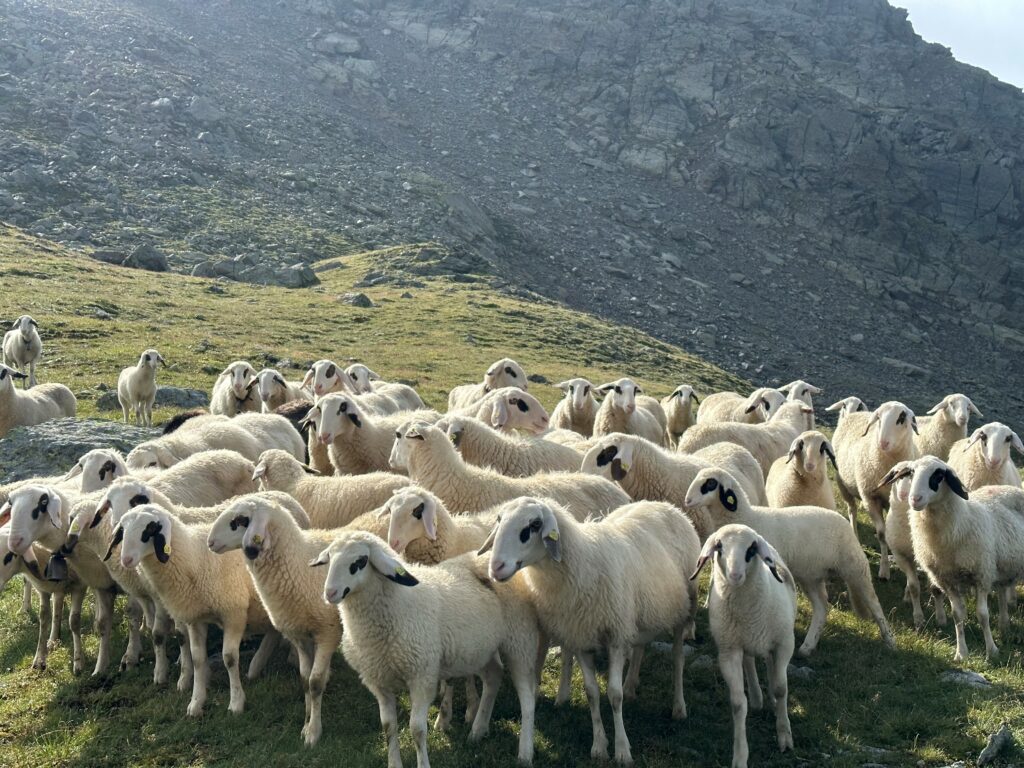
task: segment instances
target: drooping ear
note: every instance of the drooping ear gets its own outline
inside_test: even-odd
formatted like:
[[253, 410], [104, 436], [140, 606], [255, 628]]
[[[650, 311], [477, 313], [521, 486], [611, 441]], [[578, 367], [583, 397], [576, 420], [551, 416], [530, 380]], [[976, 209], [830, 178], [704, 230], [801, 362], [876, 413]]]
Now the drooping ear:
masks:
[[407, 429], [404, 436], [408, 439], [412, 439], [425, 440], [425, 436], [423, 435], [419, 424], [414, 424]]
[[777, 560], [780, 560], [777, 552], [764, 538], [758, 535], [756, 540], [757, 552], [774, 577], [779, 582], [783, 584], [784, 580], [777, 570]]
[[704, 567], [713, 556], [715, 552], [719, 550], [720, 544], [716, 536], [713, 535], [708, 537], [701, 551], [694, 571], [690, 577], [691, 581], [696, 579]]
[[265, 462], [259, 461], [255, 466], [251, 479], [255, 482], [262, 478], [265, 478], [267, 473], [267, 468]]
[[158, 362], [166, 367], [167, 365], [166, 361], [163, 357], [163, 356], [158, 353], [157, 354], [157, 360]]
[[242, 547], [245, 557], [250, 560], [256, 560], [260, 553], [269, 545], [268, 524], [268, 518], [266, 514], [259, 513], [250, 515], [249, 523], [243, 536]]
[[833, 412], [844, 409], [846, 405], [846, 401], [840, 400], [826, 407], [825, 410], [828, 412]]
[[912, 414], [911, 417], [911, 428], [915, 435], [920, 435], [919, 431], [916, 416]]
[[974, 414], [980, 418], [984, 417], [980, 411], [970, 398], [966, 398], [968, 406], [969, 411]]
[[70, 470], [62, 477], [62, 481], [67, 481], [81, 474], [84, 470], [83, 466], [79, 463], [74, 464]]
[[700, 400], [698, 396], [697, 396], [695, 392], [691, 391], [689, 396], [695, 403], [700, 404]]
[[540, 533], [549, 557], [556, 562], [561, 562], [561, 554], [560, 535], [556, 518], [549, 507], [544, 506], [541, 513], [542, 521], [542, 525]]
[[492, 427], [499, 430], [503, 429], [508, 422], [509, 418], [509, 408], [504, 398], [497, 399], [491, 404], [490, 423]]
[[233, 369], [231, 365], [230, 365], [224, 369], [219, 375], [222, 376], [227, 376], [232, 375]]
[[48, 502], [46, 507], [49, 519], [52, 525], [60, 530], [61, 526], [62, 499], [50, 489], [47, 489]]
[[366, 367], [367, 376], [369, 381], [381, 381], [381, 376], [372, 370]]
[[492, 377], [497, 374], [501, 366], [498, 364], [496, 364], [486, 371], [485, 376]]
[[8, 501], [3, 504], [0, 508], [0, 527], [8, 523], [11, 517], [12, 511], [12, 504]]
[[1024, 443], [1021, 439], [1016, 432], [1011, 432], [1011, 444], [1019, 453], [1024, 454]]
[[30, 324], [34, 327], [38, 328], [38, 324], [35, 320], [30, 318], [29, 321]]
[[[389, 518], [391, 514], [390, 504], [385, 504], [376, 512], [376, 516], [378, 520], [384, 520]], [[400, 489], [396, 489], [396, 493]]]
[[908, 468], [904, 468], [892, 467], [885, 475], [875, 490], [880, 490], [886, 486], [896, 481], [900, 477], [905, 476], [906, 473], [910, 471]]
[[433, 499], [428, 498], [424, 498], [420, 505], [421, 518], [427, 538], [431, 541], [436, 541], [437, 535], [437, 507]]
[[965, 451], [976, 443], [979, 442], [984, 433], [984, 427], [979, 427], [973, 432], [964, 448], [964, 452]]
[[558, 388], [564, 392], [568, 391], [570, 386], [572, 386], [572, 382], [570, 380], [566, 380], [553, 385], [553, 386]]
[[316, 557], [309, 561], [308, 566], [311, 567], [317, 567], [327, 565], [330, 561], [330, 548], [328, 547], [321, 551]]
[[615, 388], [616, 384], [614, 381], [609, 383], [603, 384], [595, 387], [595, 391], [600, 392], [603, 394], [607, 394], [607, 393]]
[[722, 505], [728, 512], [736, 512], [738, 505], [738, 499], [736, 494], [731, 488], [727, 488], [724, 483], [719, 483], [719, 498]]
[[500, 521], [497, 521], [494, 526], [483, 543], [477, 551], [478, 556], [484, 554], [492, 549], [500, 523]]
[[301, 383], [301, 388], [306, 389], [310, 388], [311, 385], [314, 378], [315, 372], [313, 368], [310, 368], [306, 373]]
[[177, 456], [164, 446], [160, 445], [153, 445], [151, 450], [156, 454], [158, 461], [165, 469], [175, 465], [181, 461]]
[[310, 475], [319, 476], [323, 474], [320, 471], [312, 467], [307, 464], [301, 464], [302, 468], [305, 473]]
[[157, 519], [148, 523], [141, 535], [142, 544], [152, 541], [155, 555], [160, 563], [167, 563], [171, 554], [170, 540], [171, 536], [171, 523], [168, 515], [160, 514]]
[[369, 560], [374, 569], [393, 582], [405, 586], [416, 586], [419, 582], [413, 575], [407, 571], [403, 564], [379, 545], [375, 545], [370, 548]]
[[631, 468], [634, 451], [634, 444], [628, 440], [619, 445], [617, 455], [612, 459], [611, 466], [611, 477], [617, 482], [625, 479]]
[[348, 418], [357, 428], [361, 429], [363, 425], [361, 419], [359, 415], [354, 408], [349, 410], [346, 414]]
[[804, 448], [804, 440], [797, 438], [792, 444], [788, 453], [786, 464], [790, 463]]
[[875, 423], [879, 421], [879, 414], [877, 410], [872, 413], [869, 419], [869, 421], [863, 433], [862, 432], [862, 437], [867, 435], [871, 428]]
[[822, 451], [824, 452], [835, 469], [838, 473], [838, 468], [834, 451], [834, 449], [830, 442], [827, 440], [822, 443]]
[[119, 525], [115, 531], [108, 545], [108, 548], [103, 558], [104, 563], [109, 560], [115, 547], [123, 541], [124, 533], [123, 526]]
[[969, 495], [955, 471], [950, 468], [947, 468], [944, 473], [944, 478], [951, 490], [956, 494], [965, 500], [969, 500]]

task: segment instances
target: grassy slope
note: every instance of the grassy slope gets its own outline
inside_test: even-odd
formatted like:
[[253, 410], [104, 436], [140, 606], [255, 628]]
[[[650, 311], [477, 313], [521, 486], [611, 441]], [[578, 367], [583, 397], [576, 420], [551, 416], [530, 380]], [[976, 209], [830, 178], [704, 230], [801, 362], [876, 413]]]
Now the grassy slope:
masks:
[[[76, 392], [115, 381], [117, 370], [148, 345], [156, 345], [172, 364], [162, 381], [208, 388], [223, 362], [243, 356], [257, 363], [265, 352], [303, 362], [323, 356], [362, 358], [386, 376], [415, 380], [429, 403], [440, 406], [450, 385], [475, 378], [491, 360], [507, 352], [552, 382], [579, 372], [603, 381], [627, 369], [658, 395], [685, 379], [704, 391], [740, 384], [723, 372], [644, 335], [553, 306], [504, 297], [480, 285], [431, 280], [410, 299], [398, 298], [404, 289], [368, 289], [378, 309], [354, 309], [335, 300], [388, 254], [363, 254], [344, 259], [345, 267], [322, 273], [323, 291], [286, 291], [227, 284], [225, 296], [209, 292], [210, 282], [117, 269], [69, 255], [0, 225], [0, 318], [31, 312], [46, 331], [47, 359], [40, 378], [72, 382]], [[19, 611], [20, 588], [0, 594], [0, 766], [167, 765], [383, 766], [386, 760], [374, 701], [338, 655], [324, 705], [325, 739], [313, 752], [300, 748], [301, 692], [295, 673], [279, 658], [263, 680], [247, 685], [248, 707], [242, 718], [228, 716], [226, 675], [216, 668], [206, 715], [197, 723], [183, 718], [187, 695], [155, 691], [150, 684], [151, 658], [140, 669], [99, 680], [71, 678], [66, 648], [57, 649], [45, 674], [29, 670], [36, 629]], [[1024, 719], [1021, 634], [1000, 638], [1004, 656], [992, 666], [976, 653], [967, 666], [987, 674], [995, 686], [980, 691], [938, 683], [938, 675], [951, 666], [951, 631], [930, 627], [920, 635], [909, 629], [910, 611], [900, 602], [902, 577], [878, 589], [897, 632], [899, 651], [885, 652], [873, 626], [854, 618], [841, 598], [810, 665], [813, 678], [791, 680], [791, 713], [797, 751], [786, 758], [776, 752], [771, 717], [754, 712], [747, 722], [754, 764], [776, 766], [824, 764], [836, 766], [942, 764], [976, 753], [1004, 718], [1019, 730]], [[627, 727], [638, 766], [728, 765], [731, 749], [730, 712], [702, 613], [697, 648], [686, 674], [690, 720], [671, 722], [669, 658], [652, 652], [645, 663], [640, 699], [626, 706]], [[572, 707], [557, 709], [551, 705], [558, 671], [549, 664], [538, 708], [538, 765], [588, 765], [590, 727], [578, 672]], [[435, 766], [510, 765], [514, 756], [517, 708], [507, 684], [499, 699], [490, 737], [480, 745], [466, 745], [467, 726], [430, 737]], [[968, 643], [975, 652], [983, 645], [971, 622]], [[798, 634], [807, 629], [808, 606], [802, 599]], [[549, 406], [557, 396], [556, 390], [534, 386]], [[96, 306], [116, 316], [112, 321], [95, 319]], [[407, 732], [403, 730], [405, 760], [413, 759]], [[95, 658], [95, 640], [87, 637], [87, 658]], [[117, 654], [125, 646], [121, 629], [114, 642]], [[92, 401], [83, 398], [81, 413], [93, 413]], [[865, 525], [861, 540], [874, 541]], [[91, 626], [91, 602], [84, 623]]]

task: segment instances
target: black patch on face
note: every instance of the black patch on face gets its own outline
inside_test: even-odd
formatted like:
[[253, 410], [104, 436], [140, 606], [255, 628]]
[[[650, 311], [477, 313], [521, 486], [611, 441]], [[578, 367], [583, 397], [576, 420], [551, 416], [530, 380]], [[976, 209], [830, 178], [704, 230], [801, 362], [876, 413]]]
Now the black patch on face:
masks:
[[521, 542], [524, 543], [528, 542], [532, 534], [540, 531], [542, 523], [540, 518], [532, 520], [530, 524], [522, 529], [519, 537]]
[[724, 485], [719, 485], [719, 495], [721, 503], [725, 509], [731, 512], [735, 512], [738, 505], [738, 501], [736, 495], [731, 489], [727, 489]]
[[907, 415], [906, 411], [904, 411], [898, 416], [896, 424], [900, 425], [906, 423]]
[[509, 366], [504, 367], [504, 372], [508, 375], [513, 378], [518, 378], [517, 373]]
[[32, 510], [31, 515], [33, 520], [37, 520], [40, 515], [47, 510], [50, 501], [49, 494], [44, 493], [40, 498], [36, 507]]
[[132, 508], [142, 505], [150, 503], [150, 497], [144, 494], [138, 494], [129, 499], [129, 507]]
[[349, 587], [345, 587], [345, 588], [341, 597], [342, 601], [349, 594], [351, 590]]
[[928, 485], [933, 492], [936, 492], [945, 477], [945, 471], [941, 469], [936, 469], [929, 478]]
[[702, 485], [699, 491], [703, 494], [706, 494], [718, 488], [718, 480], [712, 478], [705, 481]]
[[350, 565], [350, 574], [355, 575], [359, 571], [365, 568], [368, 563], [368, 557], [364, 555], [360, 557]]
[[755, 540], [748, 548], [745, 554], [745, 561], [749, 562], [756, 556], [757, 552], [757, 543]]
[[238, 515], [229, 522], [231, 531], [236, 531], [240, 527], [248, 527], [250, 523], [250, 519], [248, 516]]
[[421, 503], [413, 510], [412, 514], [415, 519], [422, 520], [423, 515], [425, 508], [425, 503]]
[[520, 399], [516, 399], [515, 404], [519, 411], [524, 413], [529, 411], [529, 406], [524, 400]]
[[166, 563], [169, 559], [169, 555], [165, 552], [166, 543], [166, 539], [162, 531], [162, 524], [157, 521], [152, 521], [148, 523], [141, 536], [141, 542], [146, 543], [152, 539], [155, 554], [159, 562]]
[[0, 370], [0, 380], [3, 380], [7, 375], [8, 371], [4, 368]]
[[112, 478], [116, 475], [116, 465], [114, 461], [110, 460], [104, 463], [99, 472], [99, 477], [102, 483], [105, 481], [105, 477], [108, 472], [111, 474]]
[[601, 467], [606, 465], [612, 461], [616, 456], [618, 452], [618, 446], [611, 445], [602, 450], [597, 457], [597, 466]]
[[335, 377], [336, 373], [336, 367], [332, 364], [327, 367], [325, 371], [325, 375], [327, 378], [331, 378]]

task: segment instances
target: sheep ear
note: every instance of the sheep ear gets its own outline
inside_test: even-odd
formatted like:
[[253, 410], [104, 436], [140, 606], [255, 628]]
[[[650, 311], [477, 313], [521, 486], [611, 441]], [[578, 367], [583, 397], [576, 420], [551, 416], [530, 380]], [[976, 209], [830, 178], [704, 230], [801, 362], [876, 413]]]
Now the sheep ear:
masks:
[[437, 537], [437, 512], [436, 505], [431, 499], [425, 499], [422, 503], [422, 508], [421, 516], [427, 538], [432, 541], [436, 541]]
[[12, 512], [12, 504], [8, 501], [3, 504], [0, 508], [0, 527], [8, 523], [10, 520]]
[[54, 493], [51, 489], [47, 489], [49, 498], [47, 506], [47, 510], [50, 522], [56, 528], [61, 529], [61, 520], [62, 502], [61, 498]]
[[828, 412], [833, 412], [841, 410], [845, 407], [846, 403], [841, 400], [828, 406], [825, 410]]
[[915, 415], [911, 415], [911, 427], [915, 435], [919, 435], [918, 423]]
[[964, 487], [960, 479], [952, 469], [947, 468], [944, 473], [944, 478], [952, 491], [965, 500], [969, 500], [969, 495], [967, 491]]
[[378, 381], [382, 380], [380, 375], [367, 367], [367, 376], [369, 381]]
[[418, 425], [414, 424], [415, 425], [410, 426], [405, 433], [405, 437], [408, 439], [415, 439], [424, 440], [425, 438], [421, 432]]
[[362, 429], [362, 422], [358, 414], [354, 412], [350, 412], [346, 414], [349, 420], [358, 428]]
[[308, 566], [311, 567], [317, 567], [329, 564], [330, 558], [329, 547], [321, 551], [316, 557], [309, 561]]
[[698, 404], [700, 404], [700, 400], [696, 393], [691, 391], [690, 396], [691, 399]]
[[911, 474], [913, 470], [909, 467], [893, 467], [888, 471], [875, 490], [879, 490], [886, 486], [891, 484], [897, 480]]
[[115, 531], [108, 545], [108, 548], [103, 558], [104, 563], [109, 560], [115, 547], [123, 541], [124, 533], [123, 526], [119, 525]]
[[978, 427], [972, 434], [963, 450], [965, 451], [979, 441], [984, 433], [983, 427]]
[[873, 412], [865, 429], [863, 433], [862, 432], [862, 437], [867, 435], [871, 428], [879, 419], [879, 415], [877, 410]]
[[611, 462], [611, 473], [612, 479], [618, 482], [624, 480], [631, 468], [634, 449], [633, 443], [626, 441], [619, 445], [615, 456]]
[[493, 546], [499, 526], [497, 521], [494, 526], [483, 543], [477, 551], [477, 555], [481, 555], [491, 550]]
[[1011, 437], [1012, 445], [1019, 453], [1024, 454], [1024, 443], [1021, 439], [1016, 432], [1011, 432]]
[[705, 543], [702, 549], [694, 571], [690, 577], [691, 581], [696, 579], [702, 570], [712, 557], [718, 546], [718, 539], [714, 536], [710, 536]]
[[63, 481], [67, 481], [82, 474], [84, 470], [83, 466], [79, 463], [77, 463], [71, 467], [71, 469], [60, 479]]
[[838, 468], [835, 454], [834, 449], [830, 442], [826, 440], [822, 443], [822, 448], [836, 471], [838, 472]]
[[605, 394], [614, 389], [616, 385], [614, 381], [609, 383], [603, 384], [597, 387], [595, 387], [595, 391]]
[[232, 367], [230, 365], [224, 369], [219, 375], [222, 376], [226, 376], [231, 375], [232, 371]]
[[567, 380], [553, 385], [551, 386], [558, 388], [564, 392], [568, 390], [571, 385], [571, 381]]
[[736, 493], [730, 488], [726, 488], [725, 484], [720, 482], [718, 486], [719, 492], [719, 498], [723, 507], [730, 512], [736, 512], [738, 505], [738, 499]]
[[323, 475], [320, 471], [312, 467], [307, 464], [302, 464], [303, 471], [307, 474], [318, 476]]
[[254, 514], [250, 516], [250, 520], [242, 540], [242, 547], [245, 557], [250, 560], [255, 560], [259, 555], [269, 544], [269, 536], [267, 530], [268, 522], [266, 514]]
[[788, 453], [786, 464], [790, 463], [796, 456], [799, 452], [803, 450], [804, 445], [803, 440], [798, 438], [798, 439], [794, 441]]
[[[385, 520], [389, 518], [391, 514], [391, 510], [388, 504], [384, 504], [376, 513], [376, 518], [379, 520]], [[395, 492], [396, 493], [403, 489], [396, 489]]]
[[310, 368], [306, 373], [301, 383], [301, 388], [305, 389], [310, 388], [315, 374], [314, 369]]
[[926, 415], [933, 415], [937, 413], [941, 410], [946, 407], [947, 404], [945, 400], [942, 401], [931, 408], [926, 412]]
[[823, 390], [819, 387], [812, 385], [808, 384], [808, 388], [812, 395], [819, 395], [823, 393]]
[[370, 563], [379, 573], [395, 583], [405, 586], [416, 586], [419, 582], [413, 575], [407, 571], [400, 561], [393, 557], [380, 546], [376, 545], [371, 547], [369, 558]]
[[756, 540], [757, 552], [776, 580], [781, 583], [784, 583], [784, 579], [779, 573], [777, 569], [777, 560], [780, 559], [774, 548], [762, 537], [758, 536]]
[[509, 411], [508, 406], [504, 399], [497, 399], [492, 404], [490, 418], [489, 420], [492, 427], [499, 430], [503, 429], [509, 419]]
[[30, 324], [34, 327], [38, 328], [38, 324], [35, 320], [30, 318], [29, 321]]
[[549, 508], [544, 507], [542, 514], [542, 519], [541, 536], [549, 557], [556, 562], [561, 562], [560, 534], [555, 516]]
[[255, 482], [262, 478], [265, 478], [267, 471], [266, 463], [262, 462], [257, 463], [252, 474], [251, 479]]
[[967, 398], [968, 408], [970, 412], [981, 418], [985, 417], [984, 416], [970, 398]]
[[153, 450], [157, 457], [158, 461], [162, 464], [164, 468], [168, 468], [180, 462], [180, 459], [164, 446], [154, 445]]

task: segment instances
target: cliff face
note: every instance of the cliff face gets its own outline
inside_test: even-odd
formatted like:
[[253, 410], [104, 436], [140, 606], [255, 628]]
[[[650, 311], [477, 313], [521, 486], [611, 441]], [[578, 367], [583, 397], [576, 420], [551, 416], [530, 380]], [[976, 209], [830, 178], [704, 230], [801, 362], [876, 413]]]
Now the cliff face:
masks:
[[55, 0], [37, 0], [0, 9], [0, 95], [0, 217], [65, 240], [124, 248], [143, 238], [171, 251], [171, 264], [184, 268], [217, 253], [289, 264], [363, 245], [436, 237], [461, 249], [454, 271], [484, 271], [583, 308], [635, 323], [755, 380], [806, 377], [839, 397], [854, 391], [873, 402], [899, 396], [921, 411], [950, 391], [963, 390], [1006, 421], [1024, 416], [1012, 375], [1024, 344], [1024, 250], [1020, 147], [1024, 145], [1024, 94], [917, 38], [902, 12], [879, 0], [562, 1], [194, 2], [89, 0], [66, 8]]

